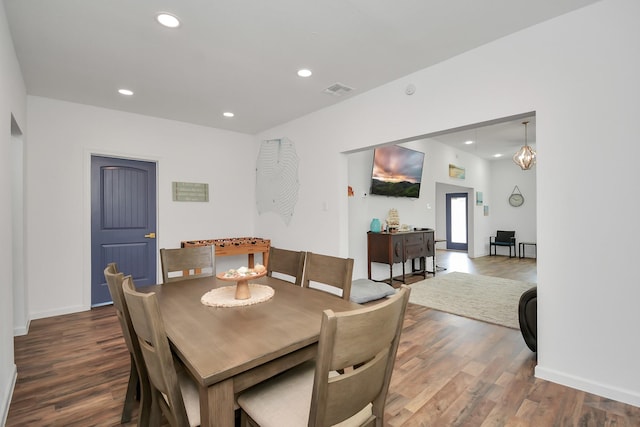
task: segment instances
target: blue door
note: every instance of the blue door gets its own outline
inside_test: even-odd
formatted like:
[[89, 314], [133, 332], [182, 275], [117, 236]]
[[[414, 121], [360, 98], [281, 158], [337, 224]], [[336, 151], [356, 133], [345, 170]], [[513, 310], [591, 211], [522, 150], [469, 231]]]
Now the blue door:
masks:
[[156, 163], [149, 162], [92, 156], [91, 163], [91, 226], [92, 292], [91, 301], [92, 307], [112, 302], [103, 272], [109, 262], [116, 262], [119, 270], [126, 275], [132, 275], [136, 286], [152, 285], [156, 284], [157, 252], [155, 235], [156, 231]]
[[466, 251], [468, 250], [468, 214], [467, 193], [446, 193], [446, 229], [447, 249]]

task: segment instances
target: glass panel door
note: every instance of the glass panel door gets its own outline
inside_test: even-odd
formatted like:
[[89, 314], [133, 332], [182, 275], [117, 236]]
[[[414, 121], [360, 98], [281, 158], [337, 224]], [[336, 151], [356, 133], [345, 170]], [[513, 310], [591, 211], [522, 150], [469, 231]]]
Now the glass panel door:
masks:
[[467, 193], [450, 193], [446, 195], [446, 227], [447, 249], [468, 251], [468, 197]]

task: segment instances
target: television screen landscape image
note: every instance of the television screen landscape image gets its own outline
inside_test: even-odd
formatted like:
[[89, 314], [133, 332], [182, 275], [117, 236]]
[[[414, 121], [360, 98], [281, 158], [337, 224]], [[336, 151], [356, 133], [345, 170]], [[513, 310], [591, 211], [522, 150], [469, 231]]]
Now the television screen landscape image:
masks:
[[424, 159], [424, 153], [395, 145], [376, 148], [374, 151], [374, 155], [371, 186], [370, 194], [397, 197], [403, 197], [418, 198], [420, 194], [420, 188]]

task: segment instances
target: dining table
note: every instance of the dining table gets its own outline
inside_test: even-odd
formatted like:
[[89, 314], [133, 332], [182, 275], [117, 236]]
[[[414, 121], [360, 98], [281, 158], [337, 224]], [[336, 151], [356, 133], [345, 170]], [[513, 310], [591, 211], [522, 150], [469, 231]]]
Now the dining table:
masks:
[[250, 282], [271, 287], [275, 293], [269, 300], [250, 305], [231, 307], [219, 307], [202, 304], [201, 298], [205, 293], [223, 286], [235, 286], [213, 276], [138, 288], [142, 292], [155, 292], [171, 348], [198, 385], [202, 426], [233, 427], [235, 420], [235, 400], [238, 394], [252, 386], [315, 357], [320, 333], [322, 312], [327, 309], [340, 312], [361, 308], [361, 306], [324, 291], [298, 286], [283, 280], [267, 276], [256, 279]]

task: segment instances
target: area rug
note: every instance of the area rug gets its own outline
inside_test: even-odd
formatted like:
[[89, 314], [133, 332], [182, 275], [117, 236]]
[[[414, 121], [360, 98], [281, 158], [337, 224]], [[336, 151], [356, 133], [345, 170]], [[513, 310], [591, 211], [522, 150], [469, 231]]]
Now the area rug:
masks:
[[456, 272], [453, 272], [411, 284], [412, 289], [409, 302], [446, 312], [512, 328], [519, 329], [518, 312], [519, 299], [521, 294], [536, 284], [507, 279]]

